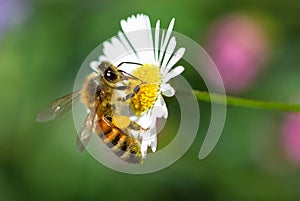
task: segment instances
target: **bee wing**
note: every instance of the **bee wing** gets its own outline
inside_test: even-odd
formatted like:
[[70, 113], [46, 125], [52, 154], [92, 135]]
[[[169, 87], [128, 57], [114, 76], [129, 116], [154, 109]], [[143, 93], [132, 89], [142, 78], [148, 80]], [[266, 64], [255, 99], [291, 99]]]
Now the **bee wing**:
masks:
[[74, 92], [64, 96], [55, 100], [43, 109], [37, 116], [36, 121], [41, 122], [46, 122], [52, 120], [57, 119], [67, 112], [71, 110], [72, 106], [72, 101], [76, 102], [79, 100], [80, 96], [80, 90], [78, 90]]
[[87, 117], [86, 118], [80, 131], [80, 132], [77, 136], [76, 142], [77, 148], [79, 152], [80, 153], [81, 153], [86, 149], [86, 145], [87, 146], [94, 128], [94, 123], [96, 120], [96, 114], [95, 110], [91, 110]]

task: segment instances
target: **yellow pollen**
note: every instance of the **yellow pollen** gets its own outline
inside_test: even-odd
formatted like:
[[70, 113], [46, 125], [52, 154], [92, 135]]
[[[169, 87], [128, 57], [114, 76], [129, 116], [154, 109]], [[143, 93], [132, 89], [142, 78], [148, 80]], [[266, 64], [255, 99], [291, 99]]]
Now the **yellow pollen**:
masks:
[[[131, 105], [136, 114], [139, 115], [148, 110], [152, 107], [157, 99], [159, 90], [159, 87], [161, 82], [161, 78], [159, 69], [160, 68], [155, 65], [151, 64], [143, 64], [143, 65], [134, 70], [132, 74], [140, 79], [145, 83], [140, 85], [140, 89], [138, 93], [131, 99]], [[133, 81], [134, 85], [140, 84], [140, 81]]]
[[130, 122], [130, 120], [128, 116], [113, 116], [112, 121], [114, 125], [121, 129], [127, 128], [129, 126]]

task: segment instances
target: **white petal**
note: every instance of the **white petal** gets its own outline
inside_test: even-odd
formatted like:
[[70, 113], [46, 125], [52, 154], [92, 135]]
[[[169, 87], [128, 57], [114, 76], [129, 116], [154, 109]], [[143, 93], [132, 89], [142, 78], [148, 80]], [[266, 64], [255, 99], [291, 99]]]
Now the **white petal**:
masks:
[[[119, 30], [118, 35], [119, 39], [123, 45], [126, 50], [127, 50], [127, 54], [130, 54], [132, 58], [130, 58], [132, 59], [127, 61], [135, 62], [139, 62], [139, 60], [137, 56], [132, 48], [129, 43], [124, 34], [120, 31]], [[124, 59], [123, 61], [125, 61]]]
[[165, 55], [163, 59], [163, 61], [161, 67], [161, 71], [164, 72], [168, 62], [172, 55], [175, 49], [176, 45], [176, 41], [175, 37], [172, 37], [169, 43], [168, 44], [167, 48], [165, 53], [164, 53]]
[[179, 66], [175, 68], [168, 73], [163, 78], [163, 82], [165, 83], [167, 82], [171, 79], [179, 75], [184, 71], [184, 67], [183, 66]]
[[151, 136], [153, 136], [150, 144], [151, 148], [152, 151], [155, 152], [157, 147], [157, 135], [155, 134], [153, 135]]
[[168, 110], [165, 102], [162, 96], [161, 97], [160, 99], [161, 101], [163, 113], [162, 117], [166, 119], [167, 119], [168, 115]]
[[164, 53], [167, 45], [169, 41], [170, 36], [174, 26], [175, 20], [175, 18], [173, 18], [170, 23], [166, 34], [165, 38], [162, 37], [162, 41], [161, 45], [162, 44], [160, 49], [159, 62], [161, 63], [163, 56]]
[[[128, 54], [124, 56], [124, 55], [113, 61], [113, 64], [116, 66], [120, 65], [123, 62], [135, 62], [139, 63], [139, 60], [136, 59], [136, 56], [134, 52], [128, 52]], [[137, 65], [135, 64], [129, 64], [123, 63], [119, 68], [120, 70], [124, 70], [125, 72], [130, 73], [135, 69], [136, 69]]]
[[160, 25], [160, 21], [158, 20], [156, 24], [155, 31], [155, 35], [154, 40], [155, 40], [154, 44], [155, 58], [156, 63], [154, 64], [159, 65], [158, 61], [159, 51], [158, 53], [159, 47], [159, 39]]
[[142, 157], [145, 158], [147, 154], [148, 145], [147, 142], [142, 141], [141, 146]]
[[98, 56], [100, 57], [98, 58], [100, 62], [105, 61], [110, 61], [110, 59], [103, 55], [100, 55], [102, 56]]
[[112, 61], [114, 59], [113, 55], [109, 54], [112, 52], [113, 52], [113, 46], [107, 41], [106, 40], [103, 44], [103, 51], [104, 55], [108, 58], [109, 61]]
[[151, 128], [155, 127], [157, 125], [155, 125], [157, 117], [158, 118], [167, 118], [168, 114], [168, 111], [164, 100], [162, 96], [160, 95], [159, 95], [157, 100], [154, 105], [151, 112], [151, 117], [152, 121]]
[[170, 69], [183, 57], [185, 50], [185, 48], [179, 48], [174, 54], [167, 65], [163, 73], [162, 73], [163, 75], [167, 74]]
[[160, 66], [161, 64], [164, 53], [164, 49], [163, 51], [162, 48], [164, 41], [165, 34], [165, 30], [162, 30], [162, 35], [160, 41], [160, 45], [158, 49], [159, 49], [159, 55], [158, 62]]
[[123, 45], [125, 49], [129, 52], [133, 51], [124, 35], [120, 30], [118, 33], [118, 35], [119, 39]]
[[136, 52], [139, 59], [145, 63], [155, 63], [152, 34], [151, 26], [149, 17], [144, 15], [138, 15], [135, 17], [133, 16], [127, 19], [127, 21], [123, 20], [121, 21], [121, 25], [122, 29], [128, 40], [131, 45]]
[[133, 15], [132, 16], [127, 18], [127, 20], [123, 20], [125, 19], [121, 20], [121, 22], [120, 23], [123, 30], [131, 31], [129, 30], [131, 29], [136, 30], [136, 28], [134, 26], [136, 26], [136, 24], [133, 24], [132, 26], [128, 26], [128, 22], [129, 23], [133, 20], [131, 19], [136, 17]]
[[139, 14], [135, 16], [133, 14], [132, 16], [127, 18], [127, 20], [121, 20], [121, 26], [124, 32], [130, 32], [138, 30], [148, 29], [152, 27], [149, 27], [150, 23], [148, 23], [149, 21], [149, 17], [143, 14]]
[[151, 114], [150, 115], [151, 111], [147, 111], [149, 112], [146, 112], [140, 116], [135, 116], [135, 115], [130, 117], [131, 120], [137, 123], [143, 128], [145, 129], [150, 127], [151, 123], [152, 123]]
[[147, 134], [142, 137], [141, 149], [143, 158], [145, 158], [145, 157], [147, 153], [148, 146], [150, 146], [152, 151], [154, 152], [156, 151], [157, 139], [157, 135], [152, 135], [151, 132], [147, 132]]
[[[117, 65], [123, 61], [125, 61], [138, 62], [137, 58], [133, 50], [129, 44], [127, 40], [124, 35], [120, 31], [118, 34], [118, 37], [114, 37], [109, 41], [104, 42], [103, 45], [103, 51], [104, 55], [102, 55], [99, 57], [99, 61], [108, 61], [112, 62], [116, 65]], [[123, 59], [121, 58], [126, 57]]]
[[113, 37], [109, 46], [104, 44], [104, 51], [105, 55], [109, 56], [111, 62], [112, 61], [113, 61], [127, 53], [128, 51], [124, 44], [121, 42], [119, 38], [115, 37]]
[[90, 66], [94, 71], [98, 72], [98, 68], [97, 70], [99, 63], [98, 61], [93, 61], [90, 63]]
[[167, 97], [171, 97], [174, 96], [175, 92], [174, 88], [169, 84], [168, 83], [164, 83], [162, 84], [161, 85], [161, 90], [163, 95]]

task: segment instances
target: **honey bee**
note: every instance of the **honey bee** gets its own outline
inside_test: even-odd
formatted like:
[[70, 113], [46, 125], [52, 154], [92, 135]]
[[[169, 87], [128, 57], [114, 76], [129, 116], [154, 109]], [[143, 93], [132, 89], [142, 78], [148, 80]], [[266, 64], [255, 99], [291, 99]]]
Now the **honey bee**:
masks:
[[[130, 64], [142, 65], [134, 62], [122, 62], [117, 67], [107, 61], [103, 61], [97, 66], [98, 73], [92, 73], [88, 75], [81, 89], [55, 100], [42, 110], [38, 115], [36, 120], [39, 122], [44, 122], [59, 118], [65, 113], [69, 111], [72, 107], [72, 102], [76, 102], [81, 99], [82, 102], [86, 105], [89, 110], [89, 112], [77, 137], [77, 147], [80, 152], [84, 151], [93, 132], [95, 132], [111, 150], [114, 153], [123, 160], [129, 163], [142, 163], [141, 145], [139, 139], [130, 134], [130, 130], [141, 131], [145, 129], [135, 122], [130, 121], [129, 117], [119, 116], [114, 101], [120, 101], [124, 102], [135, 96], [138, 92], [143, 81], [136, 77], [117, 68], [125, 63]], [[128, 89], [132, 89], [130, 92], [114, 100], [113, 96], [114, 90], [128, 91]], [[141, 84], [138, 84], [132, 88], [126, 81], [130, 81], [130, 79], [135, 80], [139, 80]], [[114, 119], [118, 119], [119, 117], [126, 122], [121, 128], [115, 123]]]

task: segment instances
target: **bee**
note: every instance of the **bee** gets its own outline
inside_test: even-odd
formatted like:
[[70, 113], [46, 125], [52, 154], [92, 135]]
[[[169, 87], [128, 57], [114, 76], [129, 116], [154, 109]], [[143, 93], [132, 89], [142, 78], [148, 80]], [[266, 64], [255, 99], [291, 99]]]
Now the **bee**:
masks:
[[[125, 102], [133, 97], [139, 92], [140, 86], [143, 82], [142, 80], [122, 70], [118, 69], [123, 63], [140, 65], [142, 64], [131, 62], [123, 62], [116, 66], [107, 61], [103, 61], [97, 66], [98, 73], [92, 73], [88, 75], [81, 89], [55, 100], [42, 110], [38, 115], [36, 120], [39, 122], [44, 122], [59, 118], [65, 113], [69, 111], [72, 107], [72, 102], [76, 102], [79, 100], [85, 104], [89, 110], [89, 112], [77, 137], [77, 147], [80, 152], [84, 151], [93, 132], [97, 134], [110, 149], [114, 153], [123, 160], [129, 163], [142, 163], [142, 158], [140, 140], [136, 137], [130, 134], [130, 130], [141, 131], [145, 129], [135, 122], [131, 121], [128, 116], [118, 116], [118, 112], [115, 105], [115, 101]], [[128, 91], [128, 88], [132, 90], [123, 97], [113, 98], [113, 94], [115, 90]], [[141, 82], [134, 87], [129, 86], [130, 80], [138, 80]], [[123, 122], [122, 128], [115, 123], [118, 119]]]

